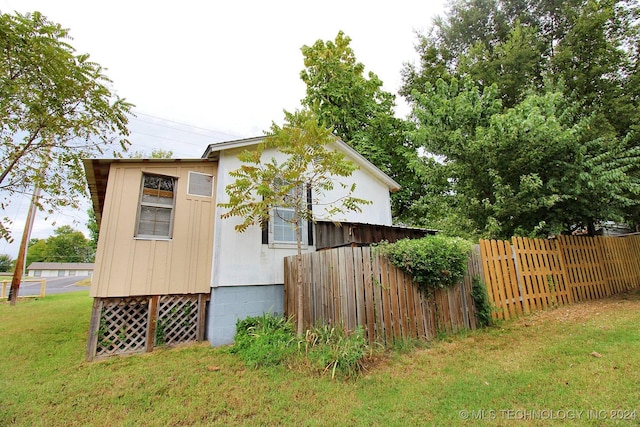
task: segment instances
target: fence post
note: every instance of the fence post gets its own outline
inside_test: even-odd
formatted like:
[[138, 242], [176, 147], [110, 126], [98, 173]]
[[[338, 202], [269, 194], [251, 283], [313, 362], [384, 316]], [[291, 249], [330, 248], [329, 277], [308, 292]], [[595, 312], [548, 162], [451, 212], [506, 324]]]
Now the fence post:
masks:
[[102, 312], [103, 303], [101, 298], [93, 298], [93, 304], [89, 332], [88, 343], [87, 341], [86, 357], [85, 355], [87, 361], [92, 361], [96, 355], [98, 338]]
[[40, 291], [40, 298], [44, 298], [45, 297], [46, 289], [46, 278], [41, 278], [43, 279], [40, 279], [41, 284]]
[[160, 295], [154, 295], [150, 297], [148, 304], [149, 304], [147, 327], [146, 345], [145, 352], [152, 352], [155, 345], [155, 337], [157, 325]]

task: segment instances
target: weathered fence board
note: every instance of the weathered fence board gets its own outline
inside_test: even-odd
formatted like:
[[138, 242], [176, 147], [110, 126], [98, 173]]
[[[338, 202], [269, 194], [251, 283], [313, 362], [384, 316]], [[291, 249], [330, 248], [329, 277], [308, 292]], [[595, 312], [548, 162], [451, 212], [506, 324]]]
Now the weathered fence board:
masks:
[[[460, 284], [450, 289], [436, 291], [431, 297], [420, 291], [410, 277], [394, 266], [384, 257], [373, 253], [369, 247], [342, 247], [303, 255], [302, 279], [304, 299], [303, 318], [306, 326], [323, 323], [340, 326], [352, 331], [361, 325], [370, 342], [392, 343], [395, 339], [432, 339], [439, 331], [454, 332], [466, 328], [475, 328], [475, 317], [470, 293], [472, 280], [469, 276]], [[285, 308], [287, 315], [297, 315], [297, 266], [295, 257], [287, 257], [285, 261]], [[477, 274], [480, 264], [479, 252], [469, 260], [471, 267]]]
[[493, 318], [507, 319], [534, 311], [575, 302], [601, 298], [640, 286], [640, 235], [625, 237], [606, 237], [560, 236], [556, 239], [551, 240], [514, 237], [511, 244], [507, 241], [484, 240], [480, 242], [481, 261], [484, 269], [484, 277], [490, 299], [493, 306]]

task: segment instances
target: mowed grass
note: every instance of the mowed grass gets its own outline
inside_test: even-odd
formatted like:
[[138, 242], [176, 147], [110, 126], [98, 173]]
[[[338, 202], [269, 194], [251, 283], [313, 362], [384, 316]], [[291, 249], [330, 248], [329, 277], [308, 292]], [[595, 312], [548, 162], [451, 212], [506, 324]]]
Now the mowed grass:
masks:
[[0, 425], [41, 426], [94, 425], [98, 426], [235, 425], [452, 425], [637, 425], [640, 420], [640, 292], [636, 291], [608, 299], [564, 307], [501, 324], [482, 331], [467, 332], [433, 342], [427, 348], [387, 353], [358, 380], [331, 380], [330, 376], [317, 377], [300, 370], [279, 368], [246, 369], [236, 355], [202, 344], [155, 350], [151, 353], [87, 363], [84, 358], [91, 305], [87, 292], [21, 300], [15, 308], [0, 301]]

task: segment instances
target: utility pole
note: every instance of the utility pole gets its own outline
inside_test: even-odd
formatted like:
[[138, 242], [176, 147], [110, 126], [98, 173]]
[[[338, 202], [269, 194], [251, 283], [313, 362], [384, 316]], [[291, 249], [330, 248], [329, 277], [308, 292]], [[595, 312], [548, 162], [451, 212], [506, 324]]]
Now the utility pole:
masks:
[[33, 193], [28, 213], [16, 262], [8, 299], [11, 306], [15, 306], [25, 266], [27, 246], [35, 218], [37, 204], [40, 194], [40, 188], [36, 186]]

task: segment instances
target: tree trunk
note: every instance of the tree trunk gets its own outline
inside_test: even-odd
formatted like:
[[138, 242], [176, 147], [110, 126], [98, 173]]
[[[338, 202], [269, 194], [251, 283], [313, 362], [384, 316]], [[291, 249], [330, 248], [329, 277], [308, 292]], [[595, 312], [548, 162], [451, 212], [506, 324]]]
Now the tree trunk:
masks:
[[[294, 210], [295, 230], [296, 234], [297, 252], [296, 258], [297, 270], [296, 284], [297, 288], [297, 337], [302, 337], [304, 330], [303, 312], [304, 308], [303, 299], [302, 250], [302, 231], [300, 227], [300, 221], [299, 219], [300, 215], [298, 206], [296, 206]], [[295, 193], [299, 193], [298, 188]]]

